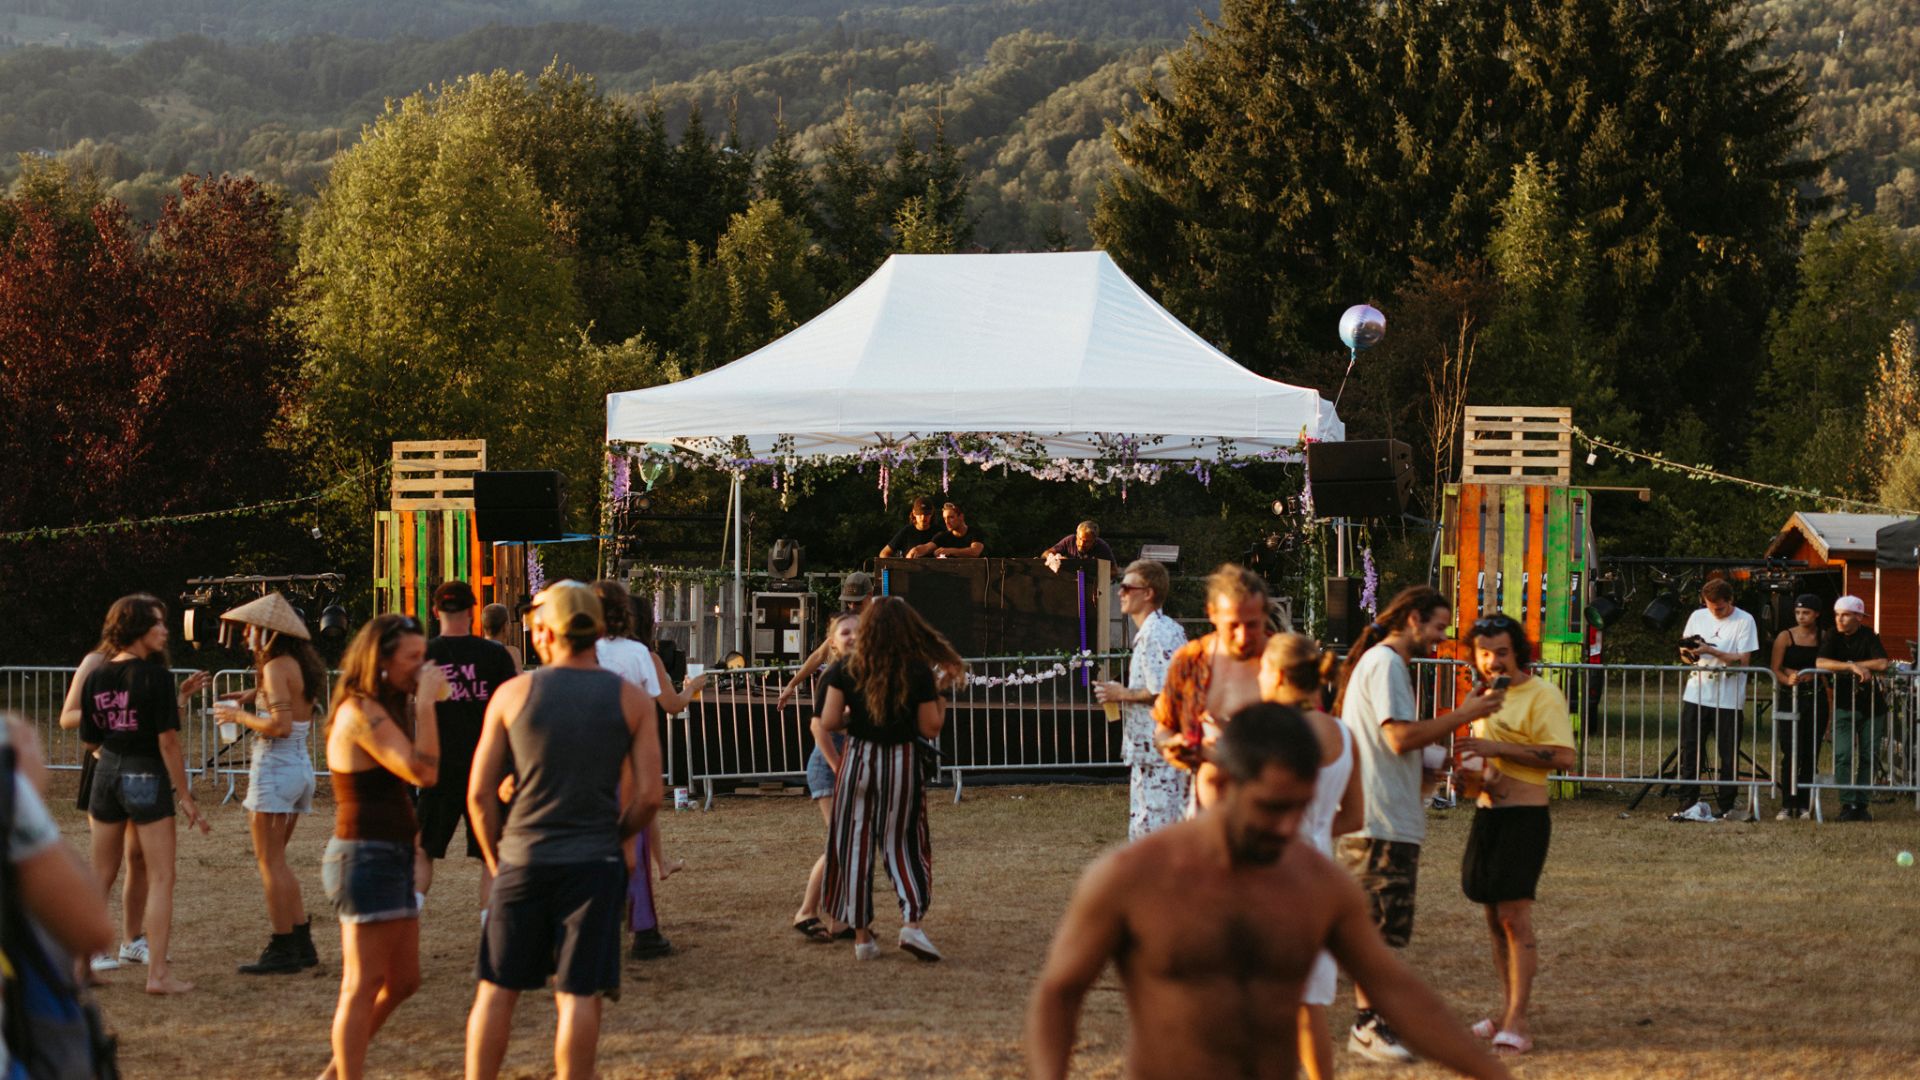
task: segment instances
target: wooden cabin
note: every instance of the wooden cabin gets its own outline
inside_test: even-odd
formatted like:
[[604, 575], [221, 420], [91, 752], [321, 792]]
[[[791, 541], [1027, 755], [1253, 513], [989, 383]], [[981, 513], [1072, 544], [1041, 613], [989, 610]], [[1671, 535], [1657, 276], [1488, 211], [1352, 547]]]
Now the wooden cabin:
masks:
[[1834, 513], [1794, 513], [1765, 551], [1768, 557], [1804, 561], [1806, 568], [1795, 573], [1804, 580], [1804, 590], [1828, 597], [1849, 594], [1860, 597], [1867, 606], [1868, 625], [1877, 630], [1891, 658], [1902, 661], [1914, 660], [1914, 640], [1920, 637], [1920, 574], [1910, 567], [1882, 567], [1878, 564], [1876, 536], [1881, 529], [1911, 520], [1897, 515]]

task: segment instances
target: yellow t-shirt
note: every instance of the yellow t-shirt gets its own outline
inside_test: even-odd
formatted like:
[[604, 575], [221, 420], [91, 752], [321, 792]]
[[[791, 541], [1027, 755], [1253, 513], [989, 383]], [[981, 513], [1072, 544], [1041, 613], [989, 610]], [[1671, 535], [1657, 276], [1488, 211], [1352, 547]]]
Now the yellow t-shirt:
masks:
[[[1547, 679], [1537, 675], [1524, 683], [1508, 689], [1504, 703], [1499, 711], [1474, 723], [1476, 737], [1521, 745], [1575, 747], [1567, 703], [1560, 691]], [[1549, 770], [1499, 758], [1492, 761], [1496, 768], [1513, 779], [1537, 785], [1547, 784]]]

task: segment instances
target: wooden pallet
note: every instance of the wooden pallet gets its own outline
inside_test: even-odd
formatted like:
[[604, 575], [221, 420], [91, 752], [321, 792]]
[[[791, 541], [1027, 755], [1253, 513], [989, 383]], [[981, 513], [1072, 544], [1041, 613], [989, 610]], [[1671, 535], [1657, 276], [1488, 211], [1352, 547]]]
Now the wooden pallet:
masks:
[[390, 481], [393, 511], [448, 510], [474, 510], [472, 473], [486, 469], [486, 445], [484, 440], [432, 440], [428, 441], [397, 441], [393, 443], [392, 476]]
[[1572, 456], [1571, 409], [1566, 407], [1467, 406], [1465, 411], [1462, 483], [1569, 486]]

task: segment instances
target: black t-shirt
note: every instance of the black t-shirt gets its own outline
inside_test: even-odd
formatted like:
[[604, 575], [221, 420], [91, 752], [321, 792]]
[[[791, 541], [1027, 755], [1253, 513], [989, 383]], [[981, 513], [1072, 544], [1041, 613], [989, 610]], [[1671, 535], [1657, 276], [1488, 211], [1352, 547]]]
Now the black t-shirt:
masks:
[[[1886, 659], [1887, 655], [1877, 633], [1863, 625], [1850, 635], [1835, 631], [1827, 635], [1819, 647], [1818, 658], [1845, 662], [1859, 662]], [[1870, 680], [1861, 687], [1859, 679], [1849, 672], [1834, 674], [1835, 709], [1853, 711], [1879, 707], [1880, 698], [1874, 683]]]
[[985, 554], [985, 541], [981, 530], [976, 526], [969, 524], [963, 537], [943, 528], [933, 539], [936, 548], [965, 548], [977, 542], [982, 544], [982, 558]]
[[123, 756], [159, 758], [158, 734], [164, 731], [177, 731], [181, 728], [176, 684], [170, 671], [153, 660], [135, 659], [106, 662], [89, 675], [83, 687], [81, 737], [85, 743], [101, 746]]
[[923, 530], [908, 524], [896, 533], [886, 546], [891, 549], [893, 557], [904, 557], [912, 549], [935, 539], [943, 531], [932, 527]]
[[878, 724], [869, 716], [864, 695], [847, 670], [841, 664], [834, 664], [827, 672], [823, 684], [840, 690], [845, 698], [847, 713], [847, 735], [867, 741], [887, 745], [898, 745], [910, 742], [919, 736], [917, 719], [920, 704], [938, 699], [938, 691], [931, 667], [915, 663], [909, 670], [907, 700], [902, 708]]
[[448, 697], [435, 706], [443, 760], [442, 779], [455, 781], [463, 794], [490, 696], [504, 683], [516, 675], [511, 656], [503, 645], [471, 634], [434, 637], [427, 645], [427, 659], [447, 670]]

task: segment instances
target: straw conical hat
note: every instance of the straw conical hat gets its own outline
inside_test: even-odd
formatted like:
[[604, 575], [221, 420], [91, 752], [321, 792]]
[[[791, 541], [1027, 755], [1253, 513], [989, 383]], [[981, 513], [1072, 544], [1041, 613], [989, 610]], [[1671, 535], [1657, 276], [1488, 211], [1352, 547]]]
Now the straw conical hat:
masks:
[[272, 592], [221, 614], [222, 622], [236, 622], [254, 625], [276, 632], [285, 633], [304, 640], [311, 640], [309, 631], [290, 603], [279, 592]]

